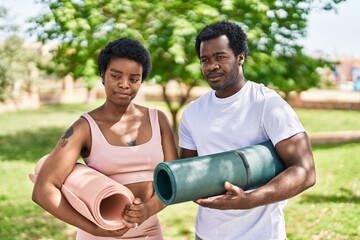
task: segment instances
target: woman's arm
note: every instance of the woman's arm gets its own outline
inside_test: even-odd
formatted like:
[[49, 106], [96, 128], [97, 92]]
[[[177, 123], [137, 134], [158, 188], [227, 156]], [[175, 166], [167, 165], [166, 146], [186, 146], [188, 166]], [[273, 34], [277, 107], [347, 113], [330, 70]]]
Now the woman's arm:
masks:
[[169, 161], [174, 160], [179, 158], [178, 154], [173, 131], [169, 121], [167, 117], [163, 112], [159, 111], [158, 110], [159, 121], [161, 134], [163, 150], [164, 154], [164, 161]]
[[[134, 203], [126, 208], [124, 212], [124, 219], [129, 223], [125, 223], [127, 227], [131, 228], [135, 227], [135, 223], [139, 224], [139, 225], [151, 216], [154, 215], [164, 209], [167, 206], [161, 202], [158, 197], [155, 191], [152, 196], [149, 200], [145, 202], [141, 202], [139, 198], [135, 199]], [[175, 143], [174, 134], [171, 127], [169, 122], [166, 116], [163, 112], [159, 111], [158, 112], [160, 129], [161, 133], [163, 151], [164, 155], [164, 161], [169, 161], [173, 160], [178, 159], [178, 155]]]
[[94, 235], [111, 236], [119, 236], [119, 234], [123, 234], [124, 229], [120, 231], [107, 231], [100, 228], [73, 209], [60, 190], [62, 185], [73, 169], [83, 147], [86, 146], [86, 142], [90, 137], [90, 132], [88, 124], [85, 119], [80, 118], [80, 119], [67, 129], [60, 139], [57, 144], [44, 163], [38, 174], [34, 187], [32, 197], [33, 201], [60, 220], [79, 228]]

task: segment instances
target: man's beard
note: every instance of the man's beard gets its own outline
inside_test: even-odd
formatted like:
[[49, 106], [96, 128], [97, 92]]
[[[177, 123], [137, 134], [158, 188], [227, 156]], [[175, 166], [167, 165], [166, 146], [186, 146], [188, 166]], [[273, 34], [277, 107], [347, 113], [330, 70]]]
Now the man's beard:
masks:
[[216, 91], [219, 90], [224, 90], [232, 86], [238, 82], [240, 78], [239, 76], [240, 72], [237, 63], [235, 63], [228, 77], [225, 74], [225, 82], [221, 85], [212, 85], [211, 82], [208, 81], [209, 86], [214, 90]]

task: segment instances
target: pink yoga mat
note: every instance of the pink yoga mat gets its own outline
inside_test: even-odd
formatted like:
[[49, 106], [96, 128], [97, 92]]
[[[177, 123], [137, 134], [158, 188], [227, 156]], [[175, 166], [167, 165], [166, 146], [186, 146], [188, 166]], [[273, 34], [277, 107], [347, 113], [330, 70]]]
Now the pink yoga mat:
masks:
[[[134, 197], [132, 193], [129, 189], [101, 173], [83, 164], [78, 163], [65, 181], [61, 188], [61, 191], [72, 207], [82, 215], [102, 228], [108, 230], [116, 230], [124, 227], [122, 215], [125, 205], [132, 203], [134, 201]], [[29, 178], [34, 182], [41, 167], [48, 155], [46, 155], [38, 161], [34, 173], [29, 174]]]

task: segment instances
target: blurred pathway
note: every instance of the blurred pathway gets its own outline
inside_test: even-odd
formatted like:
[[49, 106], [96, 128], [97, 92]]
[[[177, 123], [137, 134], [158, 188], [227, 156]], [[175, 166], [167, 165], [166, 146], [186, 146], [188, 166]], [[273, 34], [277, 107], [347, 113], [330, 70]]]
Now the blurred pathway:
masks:
[[336, 132], [325, 132], [313, 133], [309, 133], [310, 140], [312, 144], [332, 143], [352, 142], [353, 141], [360, 141], [360, 131], [338, 131]]

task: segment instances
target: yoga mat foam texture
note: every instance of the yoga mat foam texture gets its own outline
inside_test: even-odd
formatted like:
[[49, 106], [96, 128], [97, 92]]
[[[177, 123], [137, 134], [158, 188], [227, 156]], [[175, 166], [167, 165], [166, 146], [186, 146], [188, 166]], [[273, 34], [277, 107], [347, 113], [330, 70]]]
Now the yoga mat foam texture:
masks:
[[238, 186], [245, 190], [253, 189], [262, 186], [286, 168], [285, 167], [271, 142], [267, 141], [262, 143], [243, 148], [210, 155], [181, 159], [169, 162], [163, 162], [158, 164], [154, 171], [154, 182], [155, 190], [160, 200], [167, 205], [195, 200], [195, 199], [209, 197], [224, 194], [226, 191], [224, 187], [224, 182], [227, 181]]

